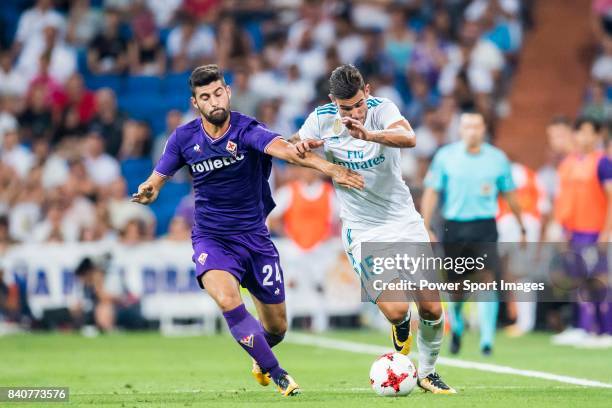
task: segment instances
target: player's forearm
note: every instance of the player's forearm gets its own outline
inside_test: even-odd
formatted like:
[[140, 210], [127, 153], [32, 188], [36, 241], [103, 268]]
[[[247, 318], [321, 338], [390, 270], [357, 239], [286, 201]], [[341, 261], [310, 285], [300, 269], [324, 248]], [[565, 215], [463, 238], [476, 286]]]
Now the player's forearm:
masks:
[[436, 207], [438, 203], [439, 197], [439, 193], [431, 188], [426, 188], [423, 194], [421, 202], [421, 213], [424, 220], [425, 227], [429, 230], [431, 227], [431, 223], [433, 212]]
[[305, 152], [304, 158], [300, 158], [297, 154], [292, 154], [290, 162], [297, 165], [314, 169], [319, 171], [328, 176], [332, 177], [333, 164], [322, 158], [316, 154], [309, 152]]
[[154, 171], [145, 182], [151, 184], [156, 191], [159, 191], [163, 187], [166, 182], [168, 178]]
[[265, 151], [265, 153], [297, 165], [310, 168], [315, 169], [330, 177], [336, 184], [344, 188], [353, 188], [363, 190], [365, 186], [365, 182], [362, 176], [348, 168], [333, 164], [315, 154], [308, 152], [299, 153], [297, 149], [286, 141], [282, 139], [279, 139], [269, 144]]
[[389, 128], [389, 129], [373, 131], [368, 131], [372, 142], [378, 143], [386, 146], [400, 148], [411, 148], [416, 146], [416, 135], [412, 129], [398, 128]]
[[540, 230], [539, 229], [540, 245], [543, 241], [544, 243], [547, 239], [547, 232], [548, 226], [552, 217], [549, 213], [543, 213], [541, 217]]
[[508, 203], [509, 207], [516, 218], [519, 225], [522, 233], [525, 233], [525, 227], [523, 223], [522, 217], [522, 213], [521, 208], [517, 200], [514, 192], [504, 192], [504, 197]]
[[326, 160], [311, 152], [306, 152], [303, 156], [305, 157], [300, 157], [297, 152], [291, 144], [285, 140], [279, 139], [269, 145], [266, 151], [266, 153], [272, 156], [288, 162], [292, 164], [315, 169], [320, 171], [330, 177], [333, 165]]
[[146, 205], [150, 204], [155, 201], [161, 189], [165, 183], [166, 177], [154, 171], [147, 180], [140, 184], [138, 188], [138, 192], [134, 193], [132, 197], [131, 201]]

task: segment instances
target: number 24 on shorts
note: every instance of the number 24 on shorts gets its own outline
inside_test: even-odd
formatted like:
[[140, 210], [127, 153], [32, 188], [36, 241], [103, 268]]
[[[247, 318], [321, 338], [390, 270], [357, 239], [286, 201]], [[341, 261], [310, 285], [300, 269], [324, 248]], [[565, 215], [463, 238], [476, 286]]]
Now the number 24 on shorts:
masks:
[[262, 272], [265, 276], [263, 280], [263, 285], [266, 286], [271, 286], [274, 284], [271, 280], [272, 276], [275, 270], [275, 280], [280, 283], [282, 283], [282, 280], [280, 270], [278, 263], [275, 263], [273, 269], [272, 265], [268, 264], [263, 267]]

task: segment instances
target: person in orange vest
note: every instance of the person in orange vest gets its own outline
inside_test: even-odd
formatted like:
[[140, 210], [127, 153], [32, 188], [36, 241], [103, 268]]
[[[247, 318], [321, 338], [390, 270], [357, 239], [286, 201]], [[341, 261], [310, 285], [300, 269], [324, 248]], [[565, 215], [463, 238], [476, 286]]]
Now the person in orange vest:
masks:
[[555, 204], [555, 218], [563, 227], [566, 233], [566, 237], [570, 242], [593, 243], [601, 239], [608, 240], [603, 227], [608, 223], [607, 218], [612, 216], [608, 214], [608, 198], [604, 187], [604, 183], [600, 176], [601, 168], [605, 162], [605, 153], [599, 148], [600, 144], [599, 133], [601, 129], [600, 124], [590, 119], [578, 119], [575, 128], [575, 151], [564, 159], [561, 163], [558, 170], [559, 182], [559, 191]]
[[[546, 193], [545, 189], [538, 177], [536, 172], [524, 165], [519, 163], [512, 163], [511, 167], [512, 177], [517, 189], [516, 196], [522, 212], [522, 218], [524, 226], [526, 230], [526, 238], [527, 242], [539, 242], [541, 234], [541, 225], [542, 217], [551, 212], [551, 205]], [[499, 242], [520, 242], [520, 227], [507, 202], [503, 197], [499, 197], [499, 209], [497, 217], [496, 217], [500, 235]]]
[[[544, 187], [538, 177], [537, 173], [525, 165], [514, 162], [511, 167], [512, 177], [516, 187], [516, 198], [521, 210], [521, 219], [526, 232], [526, 241], [530, 243], [536, 243], [540, 241], [542, 233], [542, 222], [551, 210], [551, 205]], [[532, 266], [537, 263], [537, 246], [532, 244], [522, 248], [520, 244], [521, 240], [521, 227], [506, 200], [500, 196], [496, 220], [499, 234], [498, 242], [504, 242], [500, 247], [500, 254], [508, 257], [508, 269], [511, 279], [526, 281], [530, 280], [530, 276], [526, 276], [525, 272], [532, 271]], [[535, 292], [522, 294], [518, 302], [507, 302], [508, 306], [516, 317], [516, 323], [507, 328], [507, 333], [512, 336], [518, 336], [533, 330], [535, 324], [537, 300]]]
[[321, 243], [325, 241], [332, 235], [337, 224], [337, 217], [338, 211], [333, 187], [329, 182], [322, 180], [317, 173], [307, 169], [293, 168], [296, 179], [283, 186], [275, 193], [274, 198], [276, 205], [269, 218], [270, 227], [275, 233], [288, 237], [300, 248], [305, 251], [311, 250]]
[[[573, 122], [569, 117], [561, 115], [553, 117], [546, 128], [548, 146], [546, 163], [538, 169], [537, 176], [545, 190], [549, 202], [554, 202], [558, 193], [559, 186], [558, 177], [558, 169], [561, 162], [570, 154], [574, 151]], [[542, 229], [541, 240], [547, 242], [558, 242], [562, 240], [563, 234], [562, 228], [553, 217], [552, 210], [542, 218]]]
[[[599, 148], [601, 126], [594, 119], [581, 118], [576, 121], [574, 136], [575, 151], [564, 159], [559, 166], [559, 190], [555, 205], [555, 218], [563, 228], [572, 250], [582, 258], [585, 252], [591, 248], [598, 242], [608, 242], [609, 228], [612, 222], [612, 189], [610, 185], [610, 161], [606, 160], [605, 153]], [[574, 341], [584, 341], [590, 338], [587, 333], [612, 333], [612, 302], [578, 302], [574, 324], [578, 329], [571, 338]], [[580, 278], [605, 278], [608, 269], [606, 259], [600, 254], [599, 260], [586, 270], [585, 265], [592, 264], [580, 260], [567, 263], [569, 276]]]
[[[324, 306], [325, 300], [326, 261], [329, 257], [329, 251], [323, 243], [327, 242], [330, 238], [338, 236], [338, 215], [339, 211], [333, 186], [322, 178], [315, 172], [293, 166], [290, 171], [296, 179], [281, 187], [274, 195], [276, 206], [268, 218], [269, 229], [279, 235], [287, 238], [291, 242], [283, 249], [285, 277], [287, 284], [287, 297], [294, 297], [293, 301], [287, 304], [288, 317], [309, 315], [312, 319], [311, 329], [317, 332], [326, 330], [329, 322], [328, 314]], [[313, 258], [317, 260], [317, 267], [312, 267]]]

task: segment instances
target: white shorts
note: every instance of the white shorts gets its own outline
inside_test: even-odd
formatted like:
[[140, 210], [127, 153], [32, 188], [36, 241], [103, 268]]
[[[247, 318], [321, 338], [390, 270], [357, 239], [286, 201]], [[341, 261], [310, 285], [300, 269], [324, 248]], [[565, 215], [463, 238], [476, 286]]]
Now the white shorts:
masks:
[[368, 300], [374, 303], [380, 294], [364, 283], [368, 278], [368, 267], [362, 259], [362, 244], [367, 242], [390, 243], [430, 243], [429, 235], [425, 227], [423, 219], [420, 218], [416, 220], [404, 221], [385, 224], [375, 227], [367, 229], [358, 229], [343, 227], [342, 234], [342, 240], [345, 251], [354, 270], [360, 278], [362, 284], [362, 288], [368, 296]]

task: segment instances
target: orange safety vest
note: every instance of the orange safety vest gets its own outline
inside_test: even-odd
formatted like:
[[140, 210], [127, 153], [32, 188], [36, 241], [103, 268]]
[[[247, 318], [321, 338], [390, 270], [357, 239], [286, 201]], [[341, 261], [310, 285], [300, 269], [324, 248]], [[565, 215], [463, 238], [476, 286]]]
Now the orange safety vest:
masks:
[[[524, 172], [524, 182], [520, 183], [514, 180], [515, 184], [517, 184], [515, 192], [517, 200], [523, 214], [529, 214], [540, 220], [541, 215], [538, 204], [542, 193], [538, 187], [536, 173], [532, 170], [525, 166], [520, 164], [515, 164], [512, 166], [519, 166], [520, 170]], [[499, 208], [497, 219], [512, 213], [509, 205], [505, 199], [500, 195], [498, 200]]]
[[332, 222], [331, 194], [334, 194], [332, 186], [328, 183], [324, 183], [323, 188], [323, 192], [319, 197], [314, 200], [310, 200], [302, 194], [299, 182], [292, 182], [289, 186], [292, 192], [292, 200], [288, 208], [283, 217], [285, 233], [290, 238], [301, 248], [307, 250], [313, 248], [317, 244], [327, 239], [331, 235], [332, 227]]
[[576, 232], [589, 232], [594, 233], [599, 232], [604, 228], [607, 210], [607, 199], [598, 177], [597, 170], [599, 162], [603, 156], [603, 152], [596, 151], [585, 155], [573, 154], [565, 158], [559, 166], [558, 173], [560, 190], [555, 203], [555, 218], [566, 229]]

